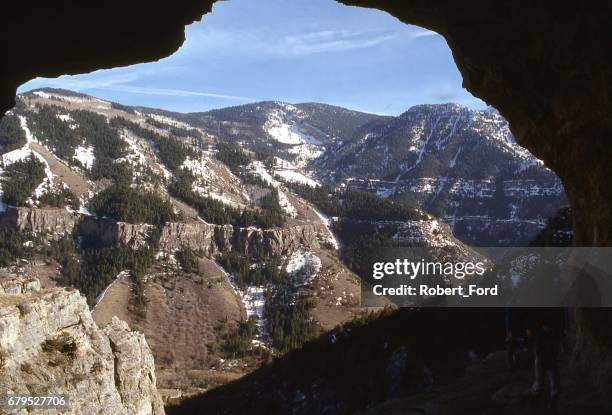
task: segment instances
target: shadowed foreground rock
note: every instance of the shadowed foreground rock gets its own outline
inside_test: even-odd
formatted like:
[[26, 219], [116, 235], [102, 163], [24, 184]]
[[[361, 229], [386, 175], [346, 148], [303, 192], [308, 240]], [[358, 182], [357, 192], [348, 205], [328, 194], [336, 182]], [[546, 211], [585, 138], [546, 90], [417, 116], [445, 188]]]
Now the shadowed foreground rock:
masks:
[[[23, 280], [0, 276], [0, 395], [67, 395], [70, 405], [69, 410], [65, 413], [78, 415], [93, 414], [141, 414], [164, 415], [163, 404], [157, 391], [153, 357], [143, 335], [130, 330], [126, 323], [115, 318], [103, 329], [98, 328], [93, 320], [85, 300], [75, 289], [41, 289], [38, 280]], [[29, 413], [25, 409], [13, 413]]]

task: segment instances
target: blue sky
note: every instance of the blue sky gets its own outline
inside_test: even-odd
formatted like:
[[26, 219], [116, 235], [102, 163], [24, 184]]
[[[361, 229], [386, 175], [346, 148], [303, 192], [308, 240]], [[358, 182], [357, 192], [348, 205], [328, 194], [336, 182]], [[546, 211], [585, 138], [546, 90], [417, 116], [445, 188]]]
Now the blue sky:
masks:
[[159, 61], [74, 76], [64, 76], [54, 79], [38, 78], [20, 86], [19, 92], [46, 86], [70, 89], [129, 105], [141, 105], [185, 112], [205, 110], [265, 100], [277, 100], [291, 102], [323, 102], [363, 111], [384, 114], [399, 114], [415, 104], [428, 103], [454, 102], [482, 109], [484, 104], [461, 87], [461, 78], [443, 37], [422, 28], [406, 25], [383, 12], [340, 5], [332, 0], [231, 0], [215, 3], [212, 13], [187, 28], [185, 43], [175, 54]]

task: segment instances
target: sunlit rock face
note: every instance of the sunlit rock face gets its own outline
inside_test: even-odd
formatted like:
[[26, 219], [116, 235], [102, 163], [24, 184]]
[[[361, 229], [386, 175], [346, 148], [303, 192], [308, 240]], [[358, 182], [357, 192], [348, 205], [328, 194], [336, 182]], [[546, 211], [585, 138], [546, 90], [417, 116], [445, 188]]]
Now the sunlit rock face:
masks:
[[0, 275], [0, 394], [5, 395], [65, 395], [70, 405], [65, 413], [76, 414], [94, 414], [101, 413], [159, 415], [164, 413], [162, 401], [157, 391], [153, 356], [142, 334], [130, 330], [127, 324], [115, 318], [101, 330], [93, 320], [85, 299], [75, 289], [43, 289], [37, 280]]
[[286, 255], [301, 247], [318, 248], [318, 237], [320, 230], [314, 224], [308, 224], [263, 230], [255, 228], [236, 228], [230, 225], [216, 225], [204, 223], [168, 223], [162, 230], [160, 241], [160, 246], [163, 250], [171, 252], [184, 246], [188, 246], [194, 249], [203, 249], [209, 256], [226, 250], [230, 250], [244, 255], [251, 255], [262, 254], [267, 256]]

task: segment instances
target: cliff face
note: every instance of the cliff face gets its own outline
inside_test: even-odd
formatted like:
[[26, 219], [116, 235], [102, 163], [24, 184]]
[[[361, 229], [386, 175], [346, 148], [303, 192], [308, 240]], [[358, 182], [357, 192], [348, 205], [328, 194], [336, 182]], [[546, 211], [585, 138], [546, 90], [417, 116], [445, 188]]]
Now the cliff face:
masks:
[[72, 214], [65, 209], [57, 208], [50, 208], [42, 209], [22, 207], [10, 208], [0, 216], [0, 227], [10, 227], [21, 232], [30, 232], [38, 234], [43, 233], [48, 233], [51, 235], [62, 235], [66, 233], [71, 233], [79, 220], [79, 216]]
[[38, 235], [45, 235], [50, 239], [56, 239], [64, 235], [73, 233], [76, 227], [78, 233], [92, 237], [106, 245], [114, 245], [121, 244], [137, 248], [143, 245], [146, 241], [147, 236], [154, 226], [146, 224], [133, 224], [97, 218], [67, 211], [66, 209], [56, 208], [44, 208], [10, 207], [0, 218], [0, 227], [9, 227], [20, 232], [32, 233]]
[[[307, 223], [283, 228], [262, 230], [257, 228], [237, 228], [230, 225], [216, 225], [203, 223], [168, 223], [163, 227], [160, 242], [161, 248], [170, 251], [187, 245], [193, 249], [202, 249], [210, 255], [226, 249], [247, 255], [259, 253], [266, 255], [287, 254], [302, 246], [314, 248], [318, 247], [318, 238], [319, 230], [316, 225]], [[11, 208], [0, 218], [0, 227], [7, 226], [22, 232], [31, 232], [37, 234], [47, 233], [50, 238], [72, 233], [76, 227], [79, 234], [94, 238], [104, 245], [125, 245], [138, 248], [145, 244], [148, 235], [154, 227], [147, 224], [130, 224], [71, 213], [63, 209]]]
[[116, 222], [111, 220], [99, 219], [89, 216], [83, 216], [79, 224], [78, 232], [83, 235], [92, 237], [99, 241], [104, 245], [118, 245], [118, 244], [130, 246], [134, 248], [138, 248], [145, 244], [148, 235], [155, 226], [147, 224], [133, 224], [122, 222]]
[[161, 248], [168, 251], [180, 248], [182, 246], [187, 246], [193, 249], [203, 249], [209, 256], [225, 249], [248, 255], [259, 253], [266, 255], [281, 254], [286, 255], [301, 246], [314, 248], [318, 246], [318, 231], [316, 226], [311, 224], [296, 225], [291, 227], [263, 230], [255, 228], [236, 228], [230, 225], [216, 225], [204, 223], [169, 223], [163, 228], [160, 241]]
[[162, 402], [157, 391], [153, 357], [143, 335], [129, 330], [127, 324], [115, 318], [102, 330], [95, 324], [84, 298], [74, 289], [41, 289], [37, 280], [23, 280], [0, 277], [0, 395], [14, 394], [31, 395], [64, 395], [68, 397], [69, 407], [67, 413], [76, 415], [105, 413], [122, 414], [164, 414]]

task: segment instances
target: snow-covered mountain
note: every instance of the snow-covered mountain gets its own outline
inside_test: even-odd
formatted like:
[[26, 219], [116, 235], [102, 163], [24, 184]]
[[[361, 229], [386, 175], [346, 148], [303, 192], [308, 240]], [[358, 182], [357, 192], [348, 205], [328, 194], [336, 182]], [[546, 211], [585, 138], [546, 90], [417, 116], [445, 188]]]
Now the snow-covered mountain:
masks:
[[505, 120], [493, 109], [478, 111], [456, 104], [418, 105], [395, 117], [372, 115], [316, 103], [292, 105], [278, 102], [263, 102], [200, 113], [171, 115], [222, 140], [237, 143], [252, 150], [276, 156], [279, 161], [276, 170], [283, 179], [304, 182], [303, 176], [321, 181], [366, 189], [381, 196], [406, 201], [444, 219], [451, 227], [455, 235], [469, 244], [482, 246], [524, 244], [530, 240], [545, 226], [547, 218], [555, 214], [558, 207], [567, 203], [561, 183], [557, 176], [526, 150], [517, 144]]
[[181, 114], [162, 112], [229, 142], [239, 143], [253, 150], [278, 155], [301, 168], [305, 168], [329, 149], [352, 138], [363, 124], [382, 117], [375, 115], [354, 111], [339, 107], [319, 103], [291, 104], [273, 101], [255, 103], [200, 113]]
[[493, 111], [474, 111], [455, 105], [417, 106], [398, 117], [371, 115], [328, 105], [264, 102], [200, 113], [184, 114], [149, 108], [130, 107], [66, 90], [42, 89], [19, 95], [16, 106], [0, 120], [0, 265], [0, 283], [6, 273], [39, 278], [43, 287], [59, 285], [77, 288], [87, 297], [97, 323], [104, 326], [116, 315], [143, 331], [155, 357], [158, 387], [188, 393], [202, 392], [201, 385], [217, 385], [256, 369], [268, 353], [280, 354], [363, 313], [360, 282], [371, 276], [371, 261], [394, 249], [419, 247], [456, 259], [480, 257], [456, 236], [475, 245], [517, 243], [537, 233], [565, 198], [559, 180], [514, 141], [504, 120]]
[[477, 111], [454, 104], [415, 106], [396, 118], [368, 125], [351, 141], [331, 148], [311, 165], [319, 177], [372, 191], [383, 196], [409, 201], [446, 220], [460, 239], [474, 245], [511, 245], [529, 241], [545, 224], [547, 218], [553, 215], [558, 207], [566, 202], [562, 185], [559, 179], [537, 159], [516, 143], [505, 120], [494, 110]]

